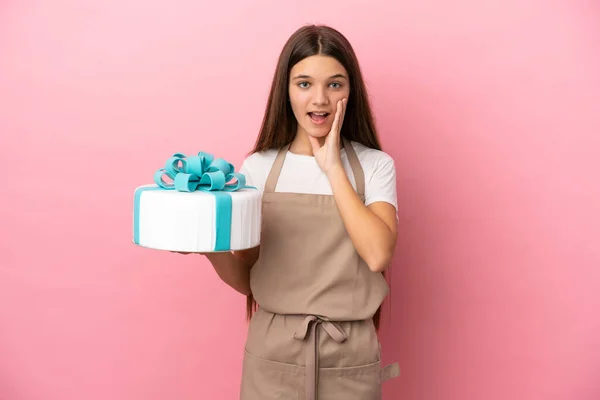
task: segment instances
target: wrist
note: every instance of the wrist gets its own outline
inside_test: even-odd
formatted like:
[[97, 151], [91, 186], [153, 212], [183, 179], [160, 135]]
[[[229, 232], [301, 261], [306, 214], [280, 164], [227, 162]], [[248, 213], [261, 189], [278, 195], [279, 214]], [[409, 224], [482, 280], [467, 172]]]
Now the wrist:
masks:
[[330, 168], [329, 169], [326, 174], [330, 182], [346, 177], [345, 171], [341, 163], [340, 164], [336, 164], [334, 165]]

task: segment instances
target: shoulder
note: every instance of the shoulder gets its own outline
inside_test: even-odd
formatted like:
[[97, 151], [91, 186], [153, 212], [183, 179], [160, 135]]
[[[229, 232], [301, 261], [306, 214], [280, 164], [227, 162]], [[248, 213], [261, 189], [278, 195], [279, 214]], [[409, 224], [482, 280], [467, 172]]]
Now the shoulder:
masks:
[[393, 158], [388, 154], [380, 150], [369, 148], [359, 143], [351, 142], [363, 169], [365, 180], [365, 199], [366, 205], [379, 201], [384, 201], [390, 203], [397, 209], [396, 176], [395, 163]]
[[264, 166], [264, 165], [268, 165], [273, 163], [276, 157], [277, 153], [277, 149], [270, 149], [264, 151], [253, 153], [244, 159], [242, 166], [243, 167], [251, 169], [256, 168], [260, 168]]
[[240, 168], [240, 172], [246, 177], [246, 181], [248, 184], [262, 188], [269, 172], [277, 155], [277, 149], [271, 149], [254, 153], [245, 158]]
[[381, 150], [374, 149], [357, 142], [351, 142], [359, 160], [364, 170], [366, 178], [374, 173], [383, 170], [388, 173], [393, 171], [395, 174], [395, 163], [393, 158], [387, 153]]

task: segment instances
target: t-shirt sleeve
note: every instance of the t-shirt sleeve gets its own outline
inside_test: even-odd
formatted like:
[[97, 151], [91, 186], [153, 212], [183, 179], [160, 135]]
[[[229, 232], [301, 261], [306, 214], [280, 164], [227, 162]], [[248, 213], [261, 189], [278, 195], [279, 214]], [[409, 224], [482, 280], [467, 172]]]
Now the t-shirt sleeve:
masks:
[[375, 164], [373, 171], [366, 184], [365, 197], [365, 204], [368, 205], [380, 201], [388, 202], [398, 209], [397, 200], [395, 162], [390, 156], [384, 153], [378, 153], [382, 156]]
[[240, 167], [239, 172], [243, 175], [245, 176], [246, 184], [250, 186], [253, 186], [254, 184], [252, 180], [252, 176], [250, 171], [248, 159], [246, 158]]
[[251, 155], [245, 159], [240, 167], [239, 172], [245, 176], [246, 181], [246, 185], [256, 187], [261, 193], [264, 189], [264, 182], [260, 180], [262, 176], [260, 167], [261, 167], [257, 160], [256, 155]]

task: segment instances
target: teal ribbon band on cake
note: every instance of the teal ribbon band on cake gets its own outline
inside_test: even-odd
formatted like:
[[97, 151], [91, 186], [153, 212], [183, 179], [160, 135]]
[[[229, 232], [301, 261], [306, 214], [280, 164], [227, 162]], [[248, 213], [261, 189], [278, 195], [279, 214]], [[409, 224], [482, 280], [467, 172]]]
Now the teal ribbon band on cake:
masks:
[[[176, 153], [168, 159], [164, 167], [155, 172], [154, 179], [157, 187], [146, 187], [138, 188], [134, 195], [134, 243], [139, 244], [139, 212], [141, 196], [144, 191], [151, 190], [175, 190], [183, 192], [201, 191], [212, 194], [215, 198], [215, 242], [214, 251], [228, 251], [231, 247], [232, 199], [228, 192], [232, 192], [245, 188], [257, 189], [251, 186], [246, 186], [246, 179], [243, 174], [236, 172], [232, 164], [221, 158], [215, 158], [211, 153], [199, 152], [197, 156], [188, 157], [180, 153]], [[172, 184], [165, 180], [165, 176], [171, 179]], [[227, 184], [235, 179], [235, 183]]]

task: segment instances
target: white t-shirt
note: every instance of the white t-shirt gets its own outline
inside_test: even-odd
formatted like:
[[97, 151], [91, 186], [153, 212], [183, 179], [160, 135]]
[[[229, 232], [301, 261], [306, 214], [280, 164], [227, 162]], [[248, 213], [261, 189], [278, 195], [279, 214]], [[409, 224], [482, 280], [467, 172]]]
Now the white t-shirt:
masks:
[[[357, 142], [351, 142], [363, 169], [365, 180], [365, 205], [380, 201], [384, 201], [391, 204], [397, 209], [396, 176], [394, 160], [385, 152], [369, 148]], [[298, 155], [288, 151], [274, 192], [285, 192], [315, 194], [332, 195], [332, 190], [328, 178], [318, 165], [314, 157], [305, 155]], [[245, 175], [247, 185], [254, 186], [262, 193], [268, 176], [277, 154], [278, 150], [272, 149], [252, 154], [245, 159], [240, 169], [241, 173]], [[341, 153], [342, 164], [352, 185], [356, 190], [355, 180], [346, 152], [342, 148]]]

